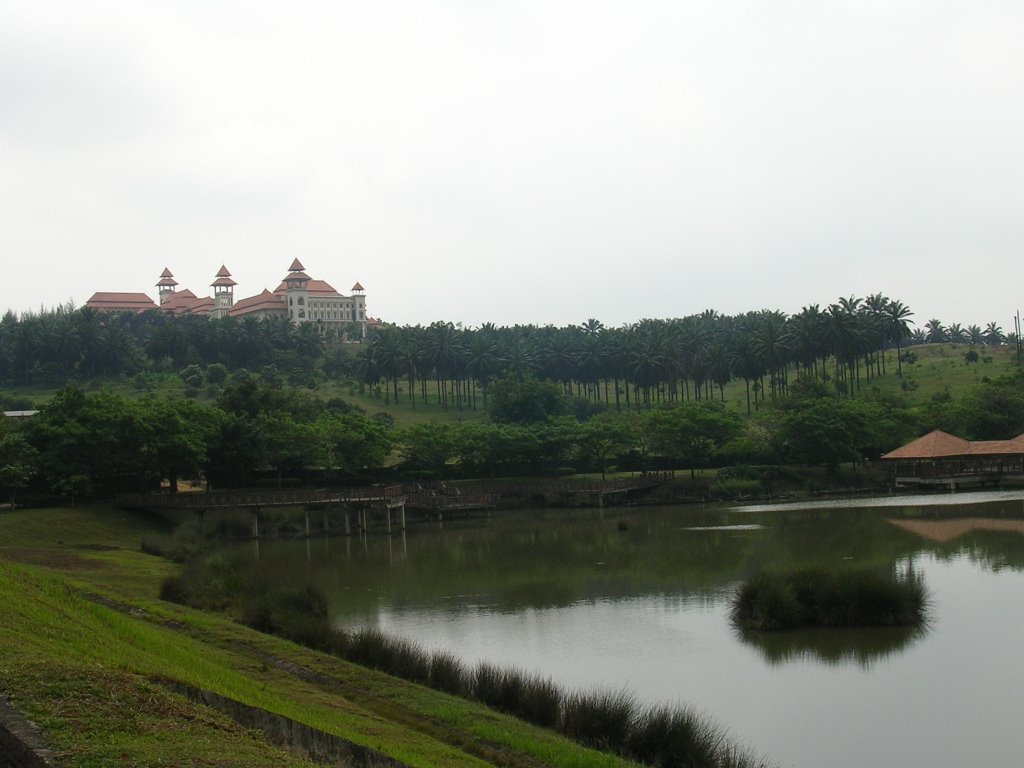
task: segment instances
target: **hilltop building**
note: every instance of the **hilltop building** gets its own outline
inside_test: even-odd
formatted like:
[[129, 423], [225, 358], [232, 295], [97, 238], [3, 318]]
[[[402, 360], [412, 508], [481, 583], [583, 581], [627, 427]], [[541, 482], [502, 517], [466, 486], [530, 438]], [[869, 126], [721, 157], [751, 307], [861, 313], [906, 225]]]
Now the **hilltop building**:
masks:
[[349, 296], [342, 295], [326, 281], [311, 278], [297, 257], [275, 291], [265, 289], [262, 293], [235, 301], [234, 289], [237, 284], [226, 266], [220, 267], [212, 284], [213, 296], [199, 297], [189, 289], [177, 290], [178, 284], [170, 270], [165, 267], [156, 284], [159, 306], [145, 294], [134, 293], [96, 292], [84, 306], [101, 311], [138, 311], [157, 310], [176, 315], [194, 315], [218, 319], [223, 317], [286, 318], [293, 324], [316, 323], [323, 331], [334, 330], [338, 335], [345, 334], [359, 338], [365, 337], [367, 326], [379, 323], [366, 315], [365, 288], [356, 281]]

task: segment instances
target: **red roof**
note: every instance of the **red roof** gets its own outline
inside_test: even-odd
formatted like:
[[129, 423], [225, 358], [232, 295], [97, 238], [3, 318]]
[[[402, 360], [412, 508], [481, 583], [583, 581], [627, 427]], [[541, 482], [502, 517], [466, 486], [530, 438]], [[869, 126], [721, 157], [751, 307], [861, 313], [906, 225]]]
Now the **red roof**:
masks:
[[195, 302], [197, 298], [193, 292], [188, 289], [171, 294], [161, 303], [160, 307], [163, 311], [175, 314], [183, 314], [187, 313], [189, 307]]
[[140, 312], [152, 309], [157, 309], [157, 305], [145, 293], [97, 292], [86, 302], [85, 306], [94, 309], [104, 311], [127, 311]]
[[179, 284], [172, 278], [174, 277], [162, 277], [156, 285], [157, 287], [170, 286], [175, 286]]
[[353, 292], [358, 291], [363, 291], [365, 290], [363, 286], [358, 282], [357, 281], [351, 289]]
[[969, 441], [939, 430], [935, 430], [918, 439], [882, 456], [882, 460], [899, 460], [950, 458], [969, 456], [1009, 455], [1024, 454], [1024, 434], [1011, 440], [983, 441]]
[[304, 271], [304, 267], [296, 257], [289, 268], [289, 271], [298, 272]]
[[[341, 298], [341, 295], [329, 284], [325, 281], [321, 280], [312, 280], [311, 278], [305, 288], [306, 292], [321, 298], [331, 298], [336, 297]], [[274, 291], [275, 294], [282, 294], [291, 287], [286, 280], [280, 284]]]
[[165, 267], [165, 268], [159, 277], [164, 278], [169, 278], [173, 277], [173, 276], [169, 269]]
[[227, 276], [219, 277], [210, 285], [217, 287], [225, 286], [230, 287], [238, 284], [231, 278]]
[[292, 271], [283, 280], [284, 283], [295, 282], [307, 282], [311, 279], [305, 272], [299, 271]]
[[238, 316], [263, 311], [286, 312], [286, 307], [283, 298], [265, 289], [261, 294], [243, 299], [237, 302], [227, 311], [230, 316]]
[[224, 264], [216, 274], [216, 277], [230, 277], [231, 273], [228, 270]]
[[185, 313], [191, 315], [205, 316], [210, 315], [215, 306], [215, 302], [210, 296], [197, 299], [190, 304], [185, 311]]

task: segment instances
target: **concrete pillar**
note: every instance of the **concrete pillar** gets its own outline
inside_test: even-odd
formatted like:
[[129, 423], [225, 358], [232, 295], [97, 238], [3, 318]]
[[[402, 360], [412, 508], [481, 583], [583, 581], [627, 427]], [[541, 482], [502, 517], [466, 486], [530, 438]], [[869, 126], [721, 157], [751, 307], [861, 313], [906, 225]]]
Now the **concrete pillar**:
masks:
[[404, 532], [406, 529], [406, 521], [405, 506], [404, 501], [400, 507], [400, 529]]
[[391, 509], [389, 504], [385, 503], [386, 513], [386, 524], [387, 532], [390, 536], [392, 528]]
[[344, 530], [346, 536], [351, 536], [350, 518], [348, 510], [344, 511]]
[[259, 508], [254, 506], [250, 508], [251, 516], [251, 535], [253, 539], [258, 539], [259, 537], [258, 514]]
[[328, 513], [328, 509], [325, 509], [323, 515], [323, 530], [325, 534], [329, 533]]
[[310, 525], [309, 512], [308, 507], [305, 511], [305, 535], [308, 540], [310, 533]]

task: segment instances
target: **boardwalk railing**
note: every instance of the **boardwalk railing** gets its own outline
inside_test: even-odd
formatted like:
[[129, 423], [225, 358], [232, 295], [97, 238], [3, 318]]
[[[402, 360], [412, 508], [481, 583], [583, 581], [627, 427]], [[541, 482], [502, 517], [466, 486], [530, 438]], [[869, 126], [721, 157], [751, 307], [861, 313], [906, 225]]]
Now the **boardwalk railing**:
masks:
[[171, 494], [125, 494], [117, 496], [115, 503], [122, 507], [147, 508], [179, 508], [200, 510], [221, 508], [226, 509], [236, 508], [380, 502], [403, 497], [402, 487], [397, 485], [360, 488], [301, 490], [295, 489], [272, 491], [236, 491], [186, 492]]
[[429, 493], [414, 493], [409, 495], [407, 503], [412, 507], [443, 510], [448, 509], [478, 509], [493, 508], [496, 503], [496, 496], [492, 494], [476, 493], [472, 494], [444, 495]]

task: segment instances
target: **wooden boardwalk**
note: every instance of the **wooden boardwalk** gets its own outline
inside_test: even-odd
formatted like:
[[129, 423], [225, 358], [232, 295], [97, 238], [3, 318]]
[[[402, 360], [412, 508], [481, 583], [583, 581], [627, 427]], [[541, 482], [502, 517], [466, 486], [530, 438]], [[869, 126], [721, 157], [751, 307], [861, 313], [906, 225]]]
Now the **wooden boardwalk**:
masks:
[[123, 494], [116, 497], [115, 502], [119, 507], [149, 509], [188, 509], [196, 511], [296, 506], [340, 506], [356, 504], [386, 504], [392, 506], [404, 505], [405, 495], [400, 485], [388, 486], [374, 486], [361, 488], [263, 491], [229, 491], [165, 493], [161, 494]]
[[116, 497], [115, 505], [128, 509], [162, 510], [189, 510], [202, 517], [208, 512], [242, 510], [250, 511], [253, 538], [259, 537], [259, 512], [265, 508], [294, 507], [304, 510], [306, 534], [310, 533], [310, 511], [323, 510], [325, 531], [329, 508], [343, 508], [345, 534], [351, 534], [350, 511], [354, 510], [356, 527], [363, 532], [368, 529], [373, 509], [382, 511], [388, 533], [392, 531], [392, 512], [397, 510], [399, 528], [406, 528], [406, 508], [415, 509], [430, 517], [444, 519], [445, 514], [495, 509], [500, 496], [553, 496], [568, 500], [587, 497], [598, 507], [603, 507], [607, 499], [627, 499], [630, 493], [648, 489], [665, 482], [670, 476], [664, 472], [609, 480], [483, 481], [455, 484], [439, 482], [421, 486], [380, 485], [356, 488], [322, 489], [250, 490], [137, 494], [123, 494]]

